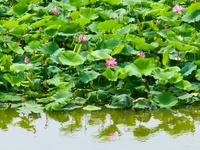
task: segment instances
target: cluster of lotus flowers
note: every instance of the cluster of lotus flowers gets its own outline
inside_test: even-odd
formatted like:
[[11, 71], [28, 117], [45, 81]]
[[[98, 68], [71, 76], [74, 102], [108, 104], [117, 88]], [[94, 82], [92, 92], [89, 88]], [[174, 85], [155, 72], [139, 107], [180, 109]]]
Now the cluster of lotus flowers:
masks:
[[[105, 63], [106, 67], [112, 67], [116, 66], [118, 62], [117, 63], [116, 58], [109, 58], [105, 60], [106, 64]], [[182, 11], [183, 7], [178, 5], [177, 3], [172, 9], [173, 12], [176, 12], [180, 14], [181, 15], [182, 15]], [[87, 37], [86, 36], [81, 34], [81, 35], [78, 36], [78, 41], [81, 42], [85, 42], [87, 41]], [[53, 14], [57, 15], [61, 13], [59, 11], [56, 7], [54, 8], [53, 9]], [[137, 55], [137, 56], [144, 57], [145, 57], [145, 54], [143, 52], [139, 52]], [[25, 63], [28, 63], [30, 60], [28, 56], [26, 56], [24, 60]], [[182, 36], [178, 36], [178, 38], [181, 42], [183, 39], [183, 37]], [[168, 25], [166, 25], [165, 24], [164, 29], [167, 29], [168, 27]], [[18, 45], [20, 46], [21, 45], [20, 41], [18, 41]], [[5, 42], [4, 45], [5, 48], [7, 46]], [[42, 30], [42, 28], [38, 29], [41, 30]], [[195, 0], [194, 2], [196, 2]]]

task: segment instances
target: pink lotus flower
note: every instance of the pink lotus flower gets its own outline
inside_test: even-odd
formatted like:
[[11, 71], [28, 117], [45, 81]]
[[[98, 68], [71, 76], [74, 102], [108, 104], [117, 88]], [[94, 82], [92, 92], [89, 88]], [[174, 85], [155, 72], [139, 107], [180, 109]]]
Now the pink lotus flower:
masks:
[[142, 52], [138, 53], [137, 55], [144, 58], [145, 56], [146, 55]]
[[27, 55], [24, 60], [25, 63], [28, 63], [29, 61], [29, 57]]
[[105, 60], [106, 62], [106, 67], [115, 67], [113, 66], [117, 65], [117, 63], [116, 58], [109, 58]]
[[172, 9], [173, 12], [179, 12], [177, 13], [182, 14], [182, 9], [183, 9], [181, 5], [180, 7], [177, 3]]
[[166, 25], [163, 25], [165, 26], [162, 28], [166, 29], [170, 26]]
[[59, 12], [57, 8], [54, 8], [53, 11], [54, 14], [59, 14]]
[[22, 45], [20, 41], [19, 40], [17, 44], [20, 46]]
[[87, 39], [85, 35], [79, 35], [78, 40], [81, 42], [85, 42]]

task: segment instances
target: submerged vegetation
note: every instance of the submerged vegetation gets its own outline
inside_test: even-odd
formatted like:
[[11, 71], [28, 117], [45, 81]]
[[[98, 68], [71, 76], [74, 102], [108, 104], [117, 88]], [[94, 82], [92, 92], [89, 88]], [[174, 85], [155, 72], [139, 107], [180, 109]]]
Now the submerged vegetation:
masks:
[[146, 109], [169, 108], [182, 104], [190, 104], [200, 100], [200, 43], [199, 23], [200, 17], [200, 2], [189, 0], [175, 0], [173, 1], [163, 0], [60, 0], [56, 1], [28, 0], [0, 0], [0, 102], [0, 106], [3, 110], [8, 107], [17, 108], [21, 112], [39, 112], [43, 110], [70, 110], [82, 107], [86, 110], [99, 110], [101, 105], [110, 108], [123, 108]]

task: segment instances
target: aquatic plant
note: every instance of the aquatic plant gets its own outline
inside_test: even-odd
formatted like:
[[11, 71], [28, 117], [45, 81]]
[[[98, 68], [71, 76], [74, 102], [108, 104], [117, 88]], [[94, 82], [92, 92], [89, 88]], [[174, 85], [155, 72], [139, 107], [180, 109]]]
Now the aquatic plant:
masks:
[[96, 0], [86, 1], [62, 0], [49, 2], [40, 0], [15, 0], [11, 1], [0, 1], [0, 52], [0, 87], [0, 102], [8, 104], [11, 107], [16, 107], [20, 110], [29, 110], [33, 112], [44, 109], [47, 110], [69, 110], [82, 107], [86, 110], [97, 110], [101, 106], [105, 106], [112, 109], [119, 108], [150, 109], [169, 108], [182, 104], [188, 104], [199, 101], [200, 64], [199, 41], [200, 2], [185, 1], [181, 0], [175, 4], [169, 1], [141, 0], [119, 0], [115, 1], [111, 0]]

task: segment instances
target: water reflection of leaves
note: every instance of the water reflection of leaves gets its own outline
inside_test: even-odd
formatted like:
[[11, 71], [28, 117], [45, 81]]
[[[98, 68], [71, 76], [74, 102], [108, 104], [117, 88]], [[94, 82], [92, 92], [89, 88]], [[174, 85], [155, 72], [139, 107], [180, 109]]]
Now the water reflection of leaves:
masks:
[[[61, 124], [60, 129], [61, 133], [66, 136], [71, 135], [71, 133], [77, 133], [84, 130], [86, 131], [90, 128], [93, 128], [93, 136], [98, 139], [102, 141], [112, 141], [111, 139], [115, 140], [121, 136], [126, 132], [132, 133], [135, 139], [141, 141], [145, 141], [149, 139], [153, 135], [158, 132], [165, 132], [173, 136], [178, 136], [187, 133], [191, 133], [195, 131], [195, 121], [200, 121], [200, 112], [198, 107], [190, 105], [192, 106], [182, 107], [176, 110], [161, 109], [152, 112], [148, 112], [127, 110], [120, 110], [102, 109], [102, 111], [89, 112], [81, 109], [78, 109], [70, 111], [66, 111], [46, 112], [46, 120], [52, 119]], [[30, 132], [36, 132], [35, 121], [39, 118], [41, 118], [41, 114], [20, 114], [14, 109], [9, 109], [4, 111], [0, 111], [0, 128], [4, 130], [9, 130], [8, 125], [18, 126]], [[153, 124], [153, 127], [148, 125]]]
[[0, 128], [4, 130], [8, 130], [8, 125], [12, 123], [14, 118], [19, 117], [19, 114], [15, 111], [17, 110], [11, 109], [7, 109], [9, 110], [0, 111]]

